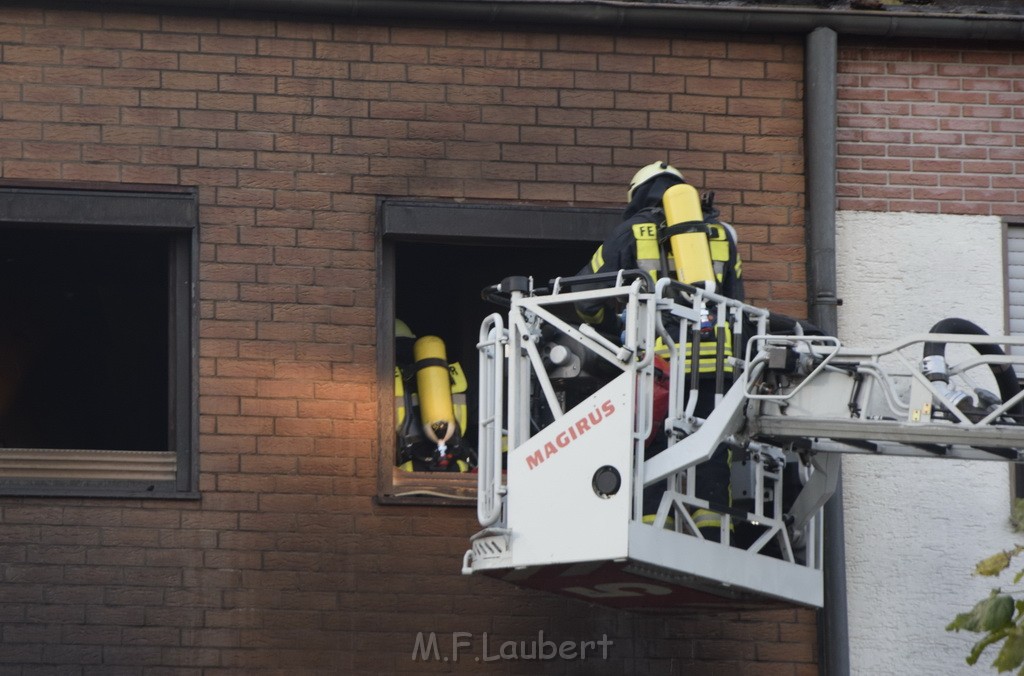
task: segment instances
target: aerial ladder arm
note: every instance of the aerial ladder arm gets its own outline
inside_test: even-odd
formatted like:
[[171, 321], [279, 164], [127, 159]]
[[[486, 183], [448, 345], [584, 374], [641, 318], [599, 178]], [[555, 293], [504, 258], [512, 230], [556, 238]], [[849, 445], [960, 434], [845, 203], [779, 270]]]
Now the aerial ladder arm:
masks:
[[[524, 277], [502, 283], [509, 322], [494, 314], [484, 322], [479, 343], [481, 384], [478, 516], [482, 527], [463, 559], [463, 572], [490, 574], [509, 581], [625, 608], [719, 605], [822, 604], [822, 507], [835, 490], [840, 454], [844, 453], [1019, 462], [1024, 448], [1024, 400], [1014, 374], [1024, 357], [1004, 354], [1001, 345], [1024, 345], [1024, 339], [989, 335], [963, 319], [938, 323], [932, 333], [912, 336], [879, 348], [849, 348], [833, 337], [803, 332], [800, 322], [778, 322], [768, 311], [667, 279], [651, 285], [645, 275], [619, 273], [594, 289], [594, 277], [558, 279], [542, 290]], [[732, 505], [713, 505], [695, 495], [695, 474], [722, 443], [732, 450]], [[697, 397], [710, 395], [700, 387], [693, 360], [701, 340], [718, 338], [718, 347], [716, 382], [714, 407], [705, 419], [695, 415]], [[621, 335], [601, 335], [577, 319], [576, 304], [596, 302], [621, 311]], [[656, 346], [668, 350], [668, 410], [663, 420], [654, 420], [652, 399]], [[695, 508], [721, 512], [720, 541], [709, 541], [693, 522]], [[721, 348], [722, 327], [728, 322], [745, 347], [739, 357], [724, 358]], [[641, 496], [655, 486], [664, 491], [653, 522], [642, 520]], [[717, 336], [701, 335], [702, 308], [717, 307]], [[661, 428], [666, 438], [664, 450], [651, 453], [651, 430]]]

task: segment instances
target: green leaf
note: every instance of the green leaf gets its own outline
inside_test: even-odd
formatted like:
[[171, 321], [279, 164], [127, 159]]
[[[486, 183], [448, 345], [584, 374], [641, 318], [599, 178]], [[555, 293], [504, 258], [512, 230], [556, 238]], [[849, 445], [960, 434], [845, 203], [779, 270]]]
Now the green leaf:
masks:
[[1020, 666], [1024, 661], [1024, 637], [1020, 633], [1019, 626], [1016, 631], [1010, 633], [993, 663], [993, 667], [997, 668], [998, 672], [1011, 671]]
[[962, 630], [969, 631], [979, 631], [975, 628], [973, 628], [968, 624], [972, 616], [970, 613], [960, 613], [955, 616], [953, 621], [946, 626], [946, 631], [958, 631]]
[[1005, 630], [999, 632], [991, 633], [973, 646], [969, 655], [966, 659], [967, 664], [973, 666], [977, 662], [985, 648], [1001, 640], [1005, 637], [1007, 632]]
[[967, 613], [959, 613], [946, 628], [947, 631], [991, 632], [1011, 626], [1014, 609], [1014, 599], [1010, 596], [999, 593], [1000, 589], [993, 589], [988, 598], [979, 602]]
[[1013, 529], [1018, 532], [1024, 532], [1024, 498], [1018, 498], [1015, 502], [1012, 509], [1010, 520]]
[[1014, 602], [1013, 598], [1007, 595], [999, 595], [990, 601], [985, 610], [982, 620], [982, 630], [987, 631], [995, 631], [1012, 626], [1012, 618], [1014, 610]]
[[1002, 551], [983, 560], [976, 564], [976, 574], [986, 576], [997, 576], [1009, 566], [1011, 558], [1010, 553], [1006, 551]]
[[975, 573], [979, 575], [988, 576], [997, 576], [1009, 566], [1012, 558], [1024, 551], [1024, 547], [1017, 545], [1014, 549], [999, 552], [977, 563]]

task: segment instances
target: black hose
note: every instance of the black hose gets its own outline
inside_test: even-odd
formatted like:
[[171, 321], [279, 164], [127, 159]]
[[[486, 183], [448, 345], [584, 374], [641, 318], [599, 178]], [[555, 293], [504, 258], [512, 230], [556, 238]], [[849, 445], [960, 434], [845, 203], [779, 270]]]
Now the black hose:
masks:
[[768, 325], [768, 332], [777, 335], [796, 335], [798, 332], [798, 326], [803, 335], [810, 336], [825, 336], [824, 332], [815, 325], [808, 321], [798, 319], [779, 313], [773, 312], [769, 314]]
[[573, 276], [565, 276], [549, 280], [549, 284], [552, 288], [557, 281], [561, 288], [569, 288], [584, 287], [579, 290], [586, 290], [602, 288], [614, 288], [621, 276], [623, 282], [631, 282], [637, 279], [641, 280], [644, 291], [648, 292], [652, 290], [652, 279], [648, 273], [639, 269], [626, 269], [619, 271], [589, 274], [580, 274]]
[[[1011, 364], [991, 364], [990, 368], [998, 384], [1001, 398], [1005, 402], [1020, 392], [1020, 386], [1015, 372]], [[945, 333], [969, 335], [989, 335], [986, 331], [973, 322], [960, 318], [946, 318], [938, 322], [931, 328], [930, 333]], [[928, 342], [924, 344], [923, 353], [924, 357], [935, 356], [944, 356], [946, 344], [939, 342]], [[971, 344], [979, 354], [990, 355], [1005, 355], [1004, 350], [997, 345], [991, 344]], [[1016, 416], [1024, 416], [1024, 402], [1020, 402], [1009, 412]]]

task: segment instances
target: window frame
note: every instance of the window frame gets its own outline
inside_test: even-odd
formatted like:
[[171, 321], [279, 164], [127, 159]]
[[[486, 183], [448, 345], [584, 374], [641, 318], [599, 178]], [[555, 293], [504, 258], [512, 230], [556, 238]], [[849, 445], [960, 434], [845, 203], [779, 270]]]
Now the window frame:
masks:
[[[394, 467], [394, 352], [388, 348], [394, 344], [395, 294], [395, 248], [399, 243], [424, 242], [462, 244], [493, 244], [509, 240], [525, 240], [561, 242], [572, 241], [592, 242], [595, 250], [611, 229], [621, 221], [621, 208], [550, 206], [531, 204], [477, 203], [380, 197], [377, 204], [376, 269], [378, 420], [378, 490], [376, 499], [379, 504], [415, 504], [476, 506], [477, 475], [420, 472], [406, 473]], [[476, 411], [470, 411], [471, 424], [476, 424]]]
[[[20, 449], [42, 467], [58, 466], [49, 477], [0, 477], [0, 496], [110, 497], [198, 499], [198, 361], [195, 350], [198, 343], [198, 192], [191, 187], [118, 184], [14, 181], [0, 179], [0, 227], [76, 230], [80, 232], [123, 232], [160, 231], [168, 234], [168, 396], [167, 409], [168, 451], [117, 451], [101, 449], [83, 449], [75, 453], [85, 461], [81, 468], [68, 470], [72, 475], [98, 463], [125, 463], [103, 478], [62, 477], [57, 474], [70, 460], [68, 451], [60, 449]], [[160, 452], [159, 471], [143, 471], [159, 478], [127, 478], [140, 468], [153, 464]]]

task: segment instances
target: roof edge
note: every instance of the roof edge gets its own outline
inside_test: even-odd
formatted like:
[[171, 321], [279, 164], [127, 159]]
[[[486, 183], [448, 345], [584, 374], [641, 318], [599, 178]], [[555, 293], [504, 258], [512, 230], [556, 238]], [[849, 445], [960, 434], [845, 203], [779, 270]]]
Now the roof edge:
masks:
[[335, 20], [447, 21], [473, 24], [571, 26], [588, 28], [698, 30], [734, 32], [806, 34], [822, 26], [843, 35], [934, 38], [965, 40], [1024, 40], [1024, 15], [998, 14], [934, 14], [925, 12], [734, 6], [612, 0], [78, 0], [14, 2], [10, 4], [71, 9], [165, 12], [179, 14], [184, 12], [302, 16], [317, 16]]

